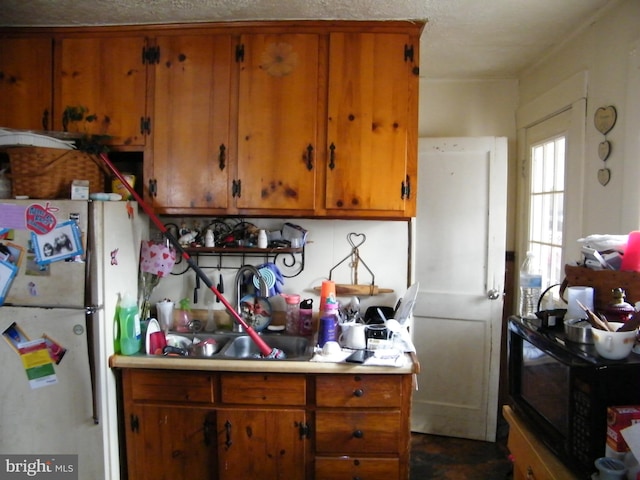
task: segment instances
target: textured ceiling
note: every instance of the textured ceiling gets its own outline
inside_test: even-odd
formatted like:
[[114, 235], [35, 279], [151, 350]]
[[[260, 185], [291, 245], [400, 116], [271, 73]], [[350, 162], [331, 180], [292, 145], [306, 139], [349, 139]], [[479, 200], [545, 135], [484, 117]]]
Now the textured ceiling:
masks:
[[421, 42], [421, 75], [430, 78], [464, 79], [471, 78], [513, 78], [525, 67], [537, 61], [571, 34], [589, 23], [601, 12], [621, 0], [0, 0], [0, 26], [53, 26], [110, 25], [258, 20], [325, 19], [360, 20], [428, 20]]

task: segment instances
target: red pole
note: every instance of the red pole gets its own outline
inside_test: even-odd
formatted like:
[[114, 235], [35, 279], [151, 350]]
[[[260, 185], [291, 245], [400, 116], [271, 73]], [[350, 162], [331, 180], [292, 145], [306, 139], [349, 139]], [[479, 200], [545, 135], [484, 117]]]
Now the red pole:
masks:
[[230, 312], [235, 321], [240, 324], [255, 343], [263, 356], [275, 358], [284, 358], [284, 352], [274, 348], [269, 347], [253, 328], [249, 326], [241, 316], [235, 310], [226, 299], [215, 287], [208, 277], [193, 260], [180, 244], [178, 240], [171, 234], [152, 209], [138, 194], [113, 164], [108, 157], [106, 153], [100, 153], [99, 156], [108, 168], [120, 181], [142, 208], [156, 226], [176, 249], [205, 284], [223, 304], [229, 313]]

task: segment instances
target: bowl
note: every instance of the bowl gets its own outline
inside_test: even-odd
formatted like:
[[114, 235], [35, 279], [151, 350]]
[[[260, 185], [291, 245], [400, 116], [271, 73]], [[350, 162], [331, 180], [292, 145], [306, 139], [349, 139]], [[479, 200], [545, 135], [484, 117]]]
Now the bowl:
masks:
[[587, 320], [578, 318], [571, 318], [564, 321], [564, 329], [567, 341], [568, 340], [575, 343], [588, 344], [592, 344], [594, 343], [591, 326]]
[[[631, 352], [634, 346], [637, 330], [627, 331], [607, 331], [592, 328], [593, 337], [596, 350], [601, 357], [613, 360], [620, 360], [626, 358]], [[609, 322], [609, 325], [615, 330], [621, 327], [624, 323], [614, 322]]]

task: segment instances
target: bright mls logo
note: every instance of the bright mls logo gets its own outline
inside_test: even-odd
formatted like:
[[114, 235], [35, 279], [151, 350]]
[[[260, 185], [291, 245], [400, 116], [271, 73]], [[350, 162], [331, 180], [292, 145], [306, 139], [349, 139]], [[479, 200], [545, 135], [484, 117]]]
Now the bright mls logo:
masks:
[[14, 480], [29, 479], [52, 480], [78, 480], [78, 455], [0, 455], [0, 480]]

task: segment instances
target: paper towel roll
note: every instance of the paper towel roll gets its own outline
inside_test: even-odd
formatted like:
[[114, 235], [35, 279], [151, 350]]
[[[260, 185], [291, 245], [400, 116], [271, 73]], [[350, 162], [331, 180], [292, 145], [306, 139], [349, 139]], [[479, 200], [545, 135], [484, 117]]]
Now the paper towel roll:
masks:
[[591, 310], [594, 310], [594, 291], [593, 287], [583, 286], [572, 286], [567, 288], [567, 296], [568, 302], [567, 313], [565, 318], [569, 319], [574, 318], [587, 318], [587, 316], [583, 309], [578, 304], [578, 302]]

